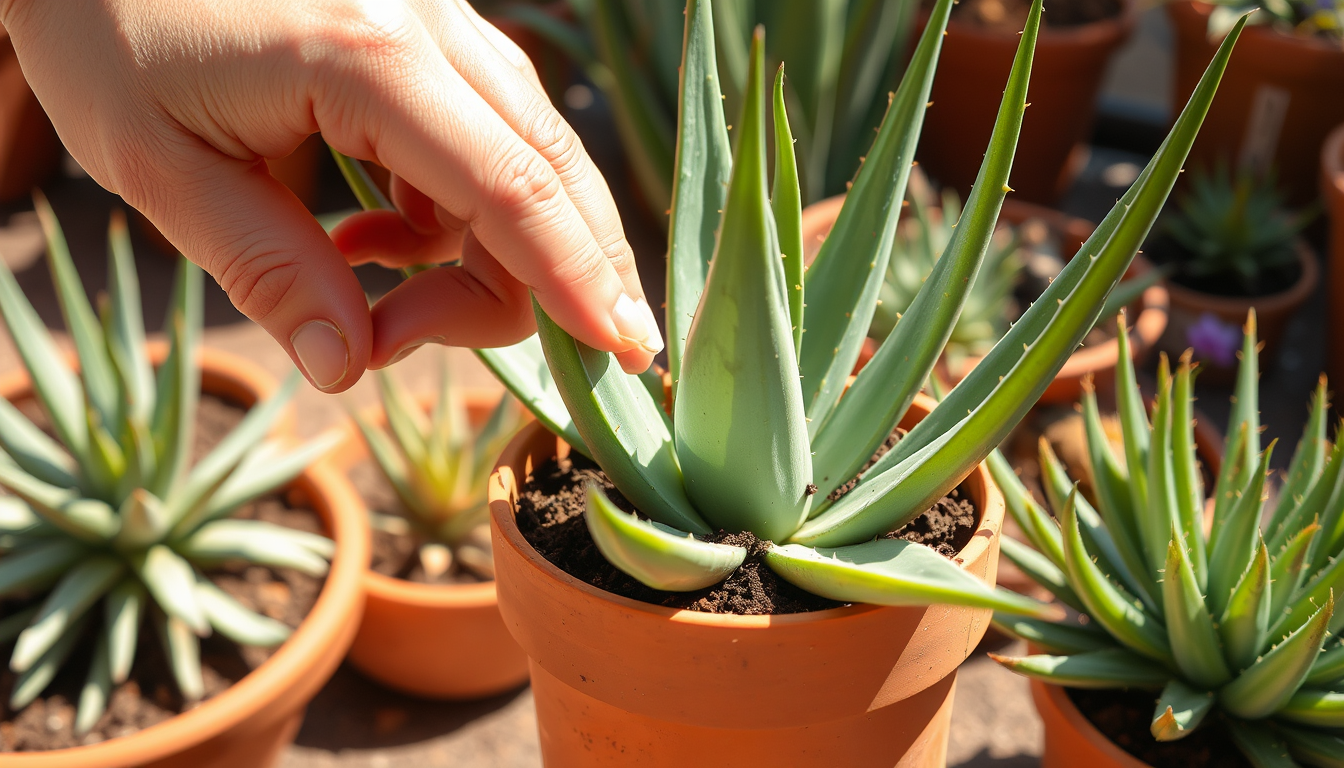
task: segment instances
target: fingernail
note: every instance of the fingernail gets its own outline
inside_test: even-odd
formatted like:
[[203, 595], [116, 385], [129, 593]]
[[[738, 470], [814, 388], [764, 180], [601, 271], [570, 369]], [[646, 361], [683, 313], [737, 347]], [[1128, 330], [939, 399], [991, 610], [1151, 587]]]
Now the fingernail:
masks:
[[342, 381], [348, 369], [349, 357], [345, 337], [335, 325], [324, 320], [316, 320], [303, 324], [291, 337], [291, 343], [304, 373], [320, 390], [329, 388]]
[[428, 343], [436, 343], [441, 344], [445, 343], [445, 337], [441, 336], [430, 336], [414, 341], [406, 345], [392, 356], [385, 364], [375, 367], [371, 366], [371, 369], [377, 370], [388, 367], [404, 359], [424, 345]]
[[651, 353], [658, 353], [665, 347], [652, 311], [644, 299], [634, 300], [624, 293], [618, 298], [612, 313], [613, 321], [619, 334], [623, 340], [637, 345]]

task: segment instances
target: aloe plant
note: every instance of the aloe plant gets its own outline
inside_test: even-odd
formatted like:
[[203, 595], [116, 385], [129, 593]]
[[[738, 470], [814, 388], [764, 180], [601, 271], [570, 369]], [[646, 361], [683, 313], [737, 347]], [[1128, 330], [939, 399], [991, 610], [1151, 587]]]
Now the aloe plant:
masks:
[[[831, 492], [855, 477], [895, 428], [928, 377], [956, 321], [996, 226], [1022, 118], [1042, 5], [1032, 6], [985, 159], [951, 243], [902, 320], [850, 386], [846, 387], [877, 302], [952, 0], [939, 0], [829, 238], [808, 270], [802, 269], [801, 206], [781, 67], [773, 80], [774, 192], [768, 189], [764, 32], [754, 34], [735, 150], [730, 148], [718, 82], [713, 7], [703, 0], [687, 4], [679, 97], [681, 105], [672, 201], [667, 312], [673, 415], [664, 412], [660, 377], [625, 375], [611, 355], [580, 344], [537, 307], [538, 336], [506, 350], [482, 351], [482, 358], [545, 423], [597, 462], [640, 516], [620, 512], [598, 489], [590, 489], [587, 525], [599, 548], [612, 563], [653, 589], [693, 590], [717, 583], [744, 561], [746, 549], [705, 540], [714, 531], [749, 532], [771, 544], [764, 561], [785, 580], [834, 600], [893, 605], [949, 603], [1041, 614], [1046, 606], [987, 586], [925, 546], [877, 536], [900, 528], [958, 485], [1026, 413], [1094, 322], [1107, 294], [1125, 271], [1171, 188], [1216, 88], [1236, 34], [1229, 35], [1162, 149], [1069, 265], [976, 368], [923, 420], [836, 500]], [[358, 166], [346, 164], [359, 186]]]
[[496, 458], [521, 425], [521, 416], [517, 402], [506, 393], [484, 423], [474, 428], [459, 392], [453, 385], [445, 357], [438, 396], [428, 416], [402, 386], [385, 370], [378, 372], [378, 382], [387, 429], [380, 428], [356, 412], [352, 414], [373, 460], [401, 503], [402, 516], [370, 512], [373, 527], [392, 533], [410, 535], [421, 541], [418, 560], [431, 578], [446, 574], [454, 564], [482, 578], [491, 579], [494, 574], [488, 530], [487, 482]]
[[1317, 36], [1337, 42], [1344, 42], [1344, 0], [1212, 0], [1214, 8], [1209, 18], [1208, 31], [1211, 37], [1216, 37], [1226, 32], [1240, 16], [1252, 10], [1261, 11], [1252, 15], [1253, 23], [1268, 25], [1282, 32], [1310, 37]]
[[1015, 672], [1050, 683], [1079, 688], [1144, 688], [1155, 692], [1151, 732], [1158, 741], [1180, 740], [1213, 719], [1221, 719], [1249, 761], [1260, 768], [1295, 766], [1294, 758], [1313, 766], [1344, 766], [1344, 648], [1338, 643], [1344, 612], [1335, 611], [1335, 596], [1344, 593], [1344, 442], [1327, 442], [1328, 397], [1323, 376], [1315, 392], [1310, 419], [1273, 504], [1267, 504], [1267, 475], [1274, 444], [1261, 449], [1255, 316], [1248, 318], [1223, 463], [1207, 499], [1193, 444], [1193, 365], [1189, 354], [1183, 356], [1173, 378], [1165, 357], [1159, 367], [1157, 393], [1148, 421], [1128, 356], [1117, 370], [1117, 399], [1124, 450], [1114, 450], [1103, 430], [1094, 393], [1085, 391], [1083, 405], [1092, 498], [1082, 495], [1045, 442], [1040, 467], [1053, 519], [1029, 494], [1000, 454], [989, 465], [1031, 547], [1005, 540], [1002, 551], [1038, 583], [1091, 621], [1050, 623], [996, 613], [995, 626], [1035, 643], [1044, 653], [1018, 658], [994, 657]]
[[0, 263], [0, 313], [32, 381], [33, 394], [47, 416], [47, 430], [25, 417], [13, 403], [0, 398], [0, 486], [13, 495], [0, 496], [0, 597], [30, 605], [0, 619], [0, 642], [15, 641], [8, 666], [16, 675], [8, 706], [21, 710], [44, 691], [86, 633], [95, 637], [74, 725], [76, 733], [86, 733], [101, 718], [113, 687], [128, 679], [146, 616], [158, 635], [183, 698], [194, 701], [204, 695], [198, 640], [214, 631], [240, 644], [273, 647], [290, 635], [288, 626], [249, 610], [211, 582], [202, 569], [233, 560], [294, 569], [319, 577], [326, 572], [334, 544], [327, 538], [259, 521], [227, 519], [240, 506], [288, 482], [332, 445], [324, 438], [290, 451], [266, 435], [296, 388], [298, 377], [292, 375], [275, 396], [251, 409], [234, 431], [191, 466], [200, 379], [197, 361], [202, 319], [202, 272], [181, 259], [167, 322], [169, 353], [156, 373], [147, 352], [138, 281], [124, 218], [115, 214], [109, 232], [109, 296], [96, 313], [85, 294], [58, 222], [40, 194], [35, 202], [48, 244], [48, 264], [79, 365], [72, 369], [7, 267]]

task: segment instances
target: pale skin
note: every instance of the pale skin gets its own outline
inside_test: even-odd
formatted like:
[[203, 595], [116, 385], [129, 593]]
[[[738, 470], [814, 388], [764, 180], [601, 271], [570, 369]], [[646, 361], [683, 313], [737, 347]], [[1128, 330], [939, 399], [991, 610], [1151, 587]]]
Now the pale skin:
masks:
[[[662, 344], [609, 190], [576, 136], [543, 94], [531, 64], [520, 49], [461, 0], [0, 0], [0, 22], [11, 36], [25, 74], [71, 154], [95, 180], [146, 215], [182, 253], [210, 273], [244, 314], [267, 329], [314, 385], [325, 392], [343, 392], [367, 370], [388, 365], [426, 342], [476, 347], [510, 345], [535, 331], [529, 290], [554, 320], [588, 346], [615, 353], [625, 371], [644, 371]], [[262, 159], [284, 157], [316, 131], [337, 151], [390, 168], [395, 211], [358, 214], [328, 237], [289, 190], [270, 176]], [[463, 263], [419, 273], [370, 307], [350, 267], [370, 261], [393, 267], [460, 258]]]

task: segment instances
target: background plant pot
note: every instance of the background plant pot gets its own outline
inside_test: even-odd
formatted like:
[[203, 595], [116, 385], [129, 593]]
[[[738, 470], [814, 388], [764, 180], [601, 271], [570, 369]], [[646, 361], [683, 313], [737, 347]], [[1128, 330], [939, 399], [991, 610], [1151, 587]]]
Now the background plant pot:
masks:
[[[1284, 34], [1264, 26], [1248, 26], [1239, 39], [1185, 167], [1211, 167], [1221, 159], [1233, 165], [1246, 164], [1258, 169], [1275, 167], [1280, 182], [1290, 192], [1290, 202], [1301, 205], [1317, 195], [1318, 160], [1324, 139], [1344, 118], [1344, 46], [1319, 39]], [[1207, 22], [1214, 5], [1188, 0], [1173, 0], [1164, 4], [1176, 35], [1176, 71], [1173, 92], [1173, 120], [1185, 104], [1218, 46], [1207, 37]]]
[[[1211, 314], [1224, 323], [1240, 328], [1244, 325], [1248, 312], [1252, 307], [1256, 310], [1258, 335], [1264, 346], [1260, 357], [1262, 369], [1269, 369], [1277, 356], [1287, 324], [1306, 300], [1311, 296], [1319, 281], [1319, 269], [1315, 255], [1305, 241], [1299, 238], [1296, 243], [1300, 273], [1298, 280], [1290, 287], [1278, 293], [1253, 298], [1220, 296], [1203, 292], [1169, 281], [1168, 286], [1171, 307], [1169, 326], [1160, 346], [1171, 355], [1178, 355], [1189, 347], [1188, 330], [1206, 314]], [[1214, 384], [1228, 384], [1235, 378], [1235, 365], [1221, 368], [1204, 359], [1200, 367], [1200, 382]]]
[[61, 143], [45, 112], [26, 82], [8, 33], [0, 25], [0, 203], [29, 195], [32, 189], [45, 181], [58, 167], [61, 155]]
[[[543, 758], [548, 766], [774, 765], [805, 766], [944, 766], [956, 668], [975, 647], [987, 627], [989, 611], [955, 607], [902, 608], [856, 605], [811, 613], [774, 616], [714, 615], [657, 606], [609, 594], [571, 577], [541, 557], [521, 535], [514, 520], [518, 488], [532, 468], [552, 458], [564, 446], [537, 424], [529, 425], [504, 452], [489, 489], [501, 612], [509, 629], [529, 656]], [[965, 569], [993, 585], [1005, 503], [982, 466], [968, 477], [969, 490], [981, 511], [980, 529], [959, 556]], [[911, 427], [932, 408], [932, 400], [920, 395], [902, 425]]]
[[[1103, 343], [1080, 348], [1074, 352], [1040, 398], [1040, 403], [1075, 403], [1082, 392], [1082, 380], [1091, 375], [1103, 388], [1112, 380], [1119, 353], [1118, 341], [1111, 339]], [[1045, 207], [1009, 198], [1004, 202], [1000, 220], [1016, 225], [1031, 219], [1041, 219], [1060, 239], [1061, 254], [1076, 254], [1093, 230], [1093, 223]], [[1136, 304], [1130, 318], [1131, 353], [1140, 361], [1161, 338], [1167, 325], [1169, 300], [1166, 288], [1161, 284], [1148, 287]], [[805, 258], [810, 261], [831, 229], [843, 203], [843, 196], [837, 196], [812, 205], [804, 210], [802, 227]], [[979, 362], [980, 358], [968, 358], [957, 371], [939, 367], [950, 385], [959, 382]], [[1142, 257], [1137, 255], [1126, 276], [1131, 278], [1141, 275], [1154, 268]], [[876, 351], [877, 342], [871, 339], [866, 342], [859, 361], [860, 369]]]
[[1326, 304], [1328, 313], [1327, 334], [1329, 339], [1328, 370], [1330, 381], [1344, 382], [1344, 122], [1330, 134], [1322, 150], [1321, 161], [1321, 188], [1329, 223], [1330, 234], [1328, 264], [1329, 285]]
[[[326, 581], [312, 610], [292, 635], [266, 662], [221, 694], [176, 717], [133, 734], [89, 746], [45, 752], [6, 754], [3, 761], [6, 768], [260, 768], [272, 766], [300, 728], [306, 705], [336, 669], [354, 635], [363, 602], [361, 576], [369, 557], [368, 525], [358, 497], [343, 476], [322, 462], [305, 471], [289, 487], [290, 500], [311, 507], [321, 518], [337, 546]], [[227, 354], [202, 349], [202, 390], [249, 407], [275, 389], [274, 381], [249, 362]], [[18, 371], [0, 380], [0, 395], [12, 400], [31, 395], [26, 372]], [[150, 346], [155, 361], [162, 361], [162, 347]]]
[[[495, 583], [424, 585], [366, 570], [363, 577], [366, 601], [363, 617], [347, 658], [364, 675], [390, 688], [417, 696], [441, 699], [474, 699], [497, 694], [521, 686], [528, 678], [527, 658], [505, 627], [498, 608]], [[484, 424], [501, 397], [498, 392], [465, 389], [460, 392], [473, 424]], [[353, 429], [332, 462], [345, 472], [369, 457], [359, 432]], [[380, 427], [387, 421], [381, 406], [374, 405], [363, 414], [368, 421]], [[424, 397], [419, 404], [428, 411], [432, 404], [432, 398]]]
[[[1074, 27], [1041, 27], [1033, 61], [1028, 99], [1031, 105], [1026, 111], [1009, 184], [1023, 200], [1051, 204], [1066, 190], [1086, 160], [1085, 143], [1092, 129], [1096, 99], [1110, 57], [1131, 34], [1136, 20], [1136, 2], [1125, 0], [1120, 16]], [[965, 199], [980, 167], [1020, 37], [1016, 33], [982, 28], [954, 19], [949, 22], [931, 94], [932, 105], [927, 111], [918, 152], [921, 165], [941, 184], [956, 188]], [[927, 23], [926, 12], [920, 25]]]
[[1045, 735], [1044, 753], [1041, 760], [1041, 768], [1076, 768], [1081, 765], [1090, 768], [1148, 768], [1147, 764], [1133, 757], [1110, 741], [1087, 720], [1068, 697], [1063, 688], [1032, 680], [1030, 684], [1032, 696], [1044, 725]]

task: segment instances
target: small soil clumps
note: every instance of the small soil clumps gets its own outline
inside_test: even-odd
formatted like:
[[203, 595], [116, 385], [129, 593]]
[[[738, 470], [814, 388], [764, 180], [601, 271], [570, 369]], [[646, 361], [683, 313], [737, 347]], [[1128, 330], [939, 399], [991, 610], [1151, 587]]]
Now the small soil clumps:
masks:
[[1151, 735], [1150, 726], [1156, 699], [1155, 692], [1138, 690], [1086, 690], [1069, 688], [1065, 692], [1086, 718], [1107, 738], [1126, 752], [1153, 768], [1252, 768], [1250, 764], [1235, 746], [1223, 721], [1213, 715], [1188, 737], [1172, 742], [1158, 742]]

